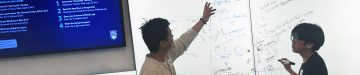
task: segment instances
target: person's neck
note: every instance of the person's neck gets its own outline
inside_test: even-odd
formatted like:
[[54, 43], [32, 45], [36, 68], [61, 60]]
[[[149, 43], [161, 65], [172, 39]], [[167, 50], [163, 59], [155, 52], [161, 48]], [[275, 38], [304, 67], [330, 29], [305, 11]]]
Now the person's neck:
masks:
[[314, 51], [310, 50], [305, 50], [304, 52], [300, 53], [300, 54], [303, 59], [303, 63], [306, 63], [312, 55], [312, 54], [316, 53]]
[[150, 52], [149, 57], [154, 59], [160, 62], [164, 62], [166, 58], [166, 54], [168, 53], [164, 52], [158, 52], [156, 53], [151, 53]]

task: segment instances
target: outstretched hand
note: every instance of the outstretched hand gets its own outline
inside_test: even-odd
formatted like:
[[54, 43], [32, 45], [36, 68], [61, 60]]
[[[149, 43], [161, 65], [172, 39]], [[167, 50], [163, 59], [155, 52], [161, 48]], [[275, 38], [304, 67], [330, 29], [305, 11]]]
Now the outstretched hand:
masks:
[[279, 61], [279, 62], [283, 64], [283, 65], [286, 70], [291, 69], [291, 65], [287, 63], [280, 61], [281, 60], [283, 60], [290, 61], [286, 58], [281, 58]]
[[291, 75], [296, 75], [296, 74], [292, 69], [290, 64], [288, 63], [287, 63], [280, 61], [281, 60], [283, 60], [290, 61], [286, 58], [281, 58], [281, 59], [278, 61], [282, 63], [284, 67], [290, 74]]
[[214, 15], [215, 13], [213, 12], [217, 9], [213, 9], [213, 7], [211, 7], [209, 2], [205, 2], [207, 3], [205, 4], [202, 18], [204, 20], [207, 22], [209, 20], [210, 16]]

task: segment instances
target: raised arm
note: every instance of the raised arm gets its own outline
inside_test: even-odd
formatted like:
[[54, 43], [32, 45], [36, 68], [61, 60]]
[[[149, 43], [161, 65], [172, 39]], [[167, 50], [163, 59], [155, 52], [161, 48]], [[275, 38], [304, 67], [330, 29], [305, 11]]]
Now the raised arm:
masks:
[[191, 43], [195, 38], [200, 30], [201, 30], [204, 25], [209, 20], [210, 16], [211, 16], [216, 13], [213, 12], [216, 10], [211, 7], [209, 2], [206, 2], [206, 3], [204, 7], [202, 19], [201, 17], [196, 24], [192, 27], [193, 28], [189, 30], [180, 36], [180, 38], [176, 39], [174, 42], [174, 48], [169, 51], [169, 55], [167, 56], [171, 57], [172, 60], [174, 60], [184, 53]]
[[211, 7], [209, 2], [206, 2], [205, 6], [204, 7], [202, 18], [201, 17], [195, 25], [194, 25], [192, 29], [193, 29], [198, 32], [201, 30], [204, 25], [205, 24], [206, 24], [211, 16], [215, 14], [214, 11], [217, 10], [212, 8], [214, 7]]

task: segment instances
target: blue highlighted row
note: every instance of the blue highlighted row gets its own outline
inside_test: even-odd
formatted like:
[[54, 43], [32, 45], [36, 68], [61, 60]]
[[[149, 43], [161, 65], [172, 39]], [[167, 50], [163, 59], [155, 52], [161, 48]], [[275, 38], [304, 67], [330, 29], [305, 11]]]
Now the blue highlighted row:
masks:
[[0, 40], [0, 49], [14, 48], [17, 48], [17, 40], [15, 39], [11, 39], [9, 40]]

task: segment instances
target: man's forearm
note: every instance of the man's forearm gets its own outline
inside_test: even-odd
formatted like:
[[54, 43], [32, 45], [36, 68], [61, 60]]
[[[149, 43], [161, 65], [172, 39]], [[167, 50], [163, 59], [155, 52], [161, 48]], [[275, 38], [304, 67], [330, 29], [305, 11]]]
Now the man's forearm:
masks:
[[288, 70], [287, 68], [287, 70], [290, 74], [291, 75], [297, 75], [296, 72], [295, 73], [292, 69]]
[[203, 22], [199, 19], [197, 22], [197, 23], [191, 28], [197, 32], [201, 32], [200, 31], [203, 27], [205, 23]]

